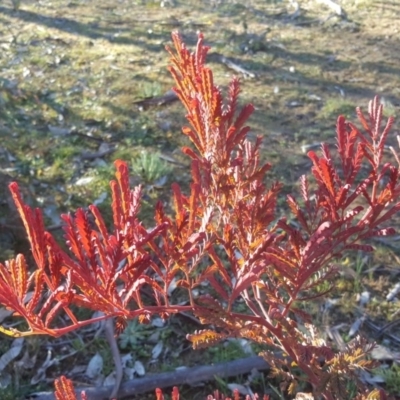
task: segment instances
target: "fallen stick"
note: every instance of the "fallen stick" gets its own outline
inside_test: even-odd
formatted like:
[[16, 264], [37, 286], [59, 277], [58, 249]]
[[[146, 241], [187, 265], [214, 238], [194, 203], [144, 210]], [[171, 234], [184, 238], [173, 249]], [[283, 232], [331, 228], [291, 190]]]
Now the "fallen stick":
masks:
[[345, 14], [343, 8], [338, 4], [331, 0], [319, 0], [319, 2], [324, 4], [330, 8], [333, 12], [339, 16], [345, 16]]
[[[149, 375], [143, 378], [138, 378], [122, 383], [118, 392], [118, 399], [148, 392], [154, 392], [156, 388], [166, 388], [174, 386], [191, 385], [202, 382], [213, 380], [215, 376], [225, 378], [243, 374], [250, 373], [252, 369], [263, 370], [268, 370], [269, 366], [263, 358], [258, 356], [254, 356], [224, 363], [187, 368], [164, 373]], [[84, 389], [88, 400], [102, 400], [109, 399], [114, 386], [101, 387], [77, 388], [75, 392], [80, 400], [80, 394]], [[36, 400], [55, 400], [54, 394], [50, 392], [41, 392], [31, 395]]]
[[243, 74], [244, 78], [255, 78], [257, 77], [256, 74], [244, 68], [225, 57], [221, 55], [220, 60], [221, 62], [231, 69], [237, 73]]

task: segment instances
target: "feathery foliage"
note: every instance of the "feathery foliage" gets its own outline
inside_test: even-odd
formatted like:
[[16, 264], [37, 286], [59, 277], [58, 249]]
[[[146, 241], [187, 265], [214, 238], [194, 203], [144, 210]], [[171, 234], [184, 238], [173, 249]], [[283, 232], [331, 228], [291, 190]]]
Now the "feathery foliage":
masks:
[[[36, 334], [59, 336], [100, 319], [116, 317], [117, 331], [123, 330], [127, 320], [137, 317], [144, 323], [157, 313], [163, 318], [182, 311], [192, 312], [204, 324], [212, 324], [217, 330], [204, 329], [187, 336], [195, 348], [208, 346], [229, 337], [242, 337], [281, 350], [285, 357], [277, 358], [273, 352], [266, 351], [261, 354], [270, 364], [275, 375], [280, 376], [290, 394], [295, 394], [298, 378], [293, 369], [299, 367], [311, 385], [315, 396], [331, 400], [343, 397], [348, 381], [355, 382], [359, 393], [357, 399], [386, 399], [383, 391], [368, 392], [359, 376], [359, 370], [375, 367], [367, 356], [373, 345], [358, 337], [345, 350], [338, 352], [329, 347], [319, 335], [309, 315], [297, 306], [325, 294], [316, 290], [322, 283], [331, 282], [337, 271], [334, 261], [348, 250], [373, 251], [372, 247], [363, 241], [372, 237], [393, 235], [395, 230], [388, 225], [400, 208], [399, 166], [383, 161], [385, 144], [393, 121], [391, 117], [382, 129], [382, 106], [376, 97], [370, 104], [367, 116], [357, 109], [363, 132], [340, 116], [337, 122], [337, 150], [322, 144], [320, 156], [311, 151], [307, 153], [313, 164], [310, 177], [303, 176], [300, 181], [300, 197], [286, 196], [295, 224], [276, 216], [276, 203], [282, 184], [265, 180], [271, 165], [260, 161], [260, 136], [252, 143], [247, 137], [250, 128], [245, 124], [255, 108], [249, 104], [238, 110], [239, 80], [232, 78], [226, 100], [214, 82], [212, 71], [204, 64], [208, 49], [200, 33], [195, 53], [188, 50], [177, 32], [172, 34], [174, 49], [167, 48], [171, 58], [170, 71], [175, 81], [175, 91], [186, 110], [189, 124], [182, 130], [195, 147], [182, 149], [191, 159], [192, 183], [186, 196], [177, 184], [172, 185], [174, 215], [168, 215], [160, 202], [155, 209], [155, 226], [149, 230], [138, 218], [141, 199], [141, 187], [130, 188], [127, 164], [116, 160], [116, 180], [111, 182], [113, 229], [109, 232], [97, 206], [91, 205], [88, 213], [79, 208], [75, 214], [63, 215], [65, 238], [69, 251], [64, 251], [45, 228], [40, 210], [26, 206], [15, 182], [9, 186], [28, 235], [37, 269], [31, 273], [22, 254], [0, 266], [0, 303], [28, 321], [29, 329], [23, 332], [3, 325], [0, 331], [14, 337]], [[167, 293], [173, 279], [187, 293], [188, 305], [173, 304]], [[103, 312], [104, 316], [81, 321], [74, 315], [72, 305]], [[195, 296], [194, 288], [206, 282], [214, 295]], [[72, 389], [63, 377], [56, 385], [60, 398], [73, 399], [72, 394], [61, 397], [60, 392]], [[58, 328], [56, 316], [62, 313], [67, 315], [71, 325]], [[154, 296], [151, 306], [143, 301], [141, 290], [144, 286]], [[247, 307], [246, 313], [237, 310], [237, 299], [242, 299]]]

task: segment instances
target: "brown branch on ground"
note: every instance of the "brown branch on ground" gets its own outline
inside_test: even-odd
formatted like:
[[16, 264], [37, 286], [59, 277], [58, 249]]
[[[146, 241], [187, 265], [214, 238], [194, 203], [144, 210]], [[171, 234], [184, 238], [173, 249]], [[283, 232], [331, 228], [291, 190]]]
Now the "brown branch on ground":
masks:
[[[134, 379], [123, 383], [120, 387], [118, 394], [118, 399], [122, 399], [126, 397], [154, 391], [157, 387], [162, 389], [174, 386], [191, 385], [201, 382], [213, 380], [215, 375], [221, 378], [230, 377], [248, 373], [254, 368], [258, 370], [268, 370], [269, 366], [263, 358], [258, 356], [254, 356], [246, 358], [218, 364], [193, 367], [181, 370], [149, 375], [143, 378]], [[104, 400], [108, 399], [113, 389], [112, 385], [105, 387], [77, 388], [75, 391], [78, 397], [84, 389], [88, 400]], [[54, 394], [49, 392], [36, 393], [31, 397], [36, 400], [55, 400]]]

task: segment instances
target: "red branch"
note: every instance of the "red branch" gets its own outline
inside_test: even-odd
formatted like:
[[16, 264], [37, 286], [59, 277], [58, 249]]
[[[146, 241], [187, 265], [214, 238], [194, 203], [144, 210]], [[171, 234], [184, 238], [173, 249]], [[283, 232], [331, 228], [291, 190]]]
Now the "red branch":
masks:
[[[203, 330], [188, 336], [196, 348], [232, 337], [242, 337], [283, 350], [293, 361], [272, 359], [267, 351], [263, 355], [286, 381], [293, 380], [292, 362], [301, 368], [317, 394], [329, 399], [345, 385], [332, 371], [340, 371], [340, 377], [354, 379], [362, 387], [354, 368], [355, 364], [366, 367], [359, 357], [371, 348], [359, 339], [357, 349], [347, 348], [347, 358], [328, 349], [312, 327], [298, 329], [298, 320], [310, 321], [311, 317], [298, 305], [324, 294], [317, 289], [324, 283], [333, 284], [337, 269], [332, 262], [348, 250], [372, 251], [372, 247], [362, 241], [375, 236], [393, 235], [395, 230], [387, 225], [400, 209], [399, 167], [387, 162], [383, 164], [384, 150], [393, 119], [382, 129], [382, 108], [376, 97], [370, 104], [368, 116], [357, 110], [364, 133], [340, 116], [336, 124], [337, 148], [332, 150], [324, 143], [319, 154], [308, 152], [312, 162], [311, 177], [301, 177], [301, 201], [290, 195], [286, 198], [295, 223], [289, 223], [275, 214], [281, 184], [265, 181], [270, 164], [260, 162], [261, 137], [252, 142], [247, 137], [250, 128], [245, 124], [255, 108], [248, 104], [238, 111], [239, 80], [232, 78], [226, 100], [214, 82], [212, 71], [204, 64], [208, 49], [200, 33], [195, 53], [188, 50], [177, 32], [172, 34], [175, 49], [167, 48], [171, 58], [170, 71], [175, 81], [175, 91], [186, 109], [189, 126], [182, 128], [194, 147], [182, 149], [192, 160], [190, 193], [185, 195], [177, 184], [173, 184], [173, 215], [168, 215], [160, 202], [155, 209], [155, 227], [147, 229], [138, 218], [141, 201], [141, 187], [130, 189], [127, 163], [120, 160], [115, 162], [116, 180], [111, 182], [113, 229], [108, 230], [99, 210], [94, 206], [63, 216], [65, 236], [69, 251], [64, 251], [44, 227], [41, 212], [26, 205], [23, 201], [17, 184], [12, 182], [10, 189], [26, 230], [37, 268], [31, 273], [23, 256], [0, 265], [0, 303], [24, 318], [29, 324], [28, 332], [20, 332], [12, 328], [0, 327], [0, 331], [12, 336], [36, 334], [61, 335], [103, 318], [117, 317], [118, 331], [124, 328], [126, 320], [137, 317], [144, 323], [157, 313], [164, 318], [175, 312], [190, 311], [204, 323], [215, 325], [219, 331]], [[104, 313], [104, 317], [80, 321], [73, 315], [72, 304]], [[167, 293], [174, 279], [187, 296], [188, 305], [176, 305]], [[196, 297], [194, 289], [205, 282], [209, 286], [211, 295]], [[60, 312], [68, 316], [69, 326], [58, 328], [56, 322]], [[143, 289], [154, 297], [151, 306], [142, 299]], [[245, 301], [248, 312], [237, 312], [238, 300]]]

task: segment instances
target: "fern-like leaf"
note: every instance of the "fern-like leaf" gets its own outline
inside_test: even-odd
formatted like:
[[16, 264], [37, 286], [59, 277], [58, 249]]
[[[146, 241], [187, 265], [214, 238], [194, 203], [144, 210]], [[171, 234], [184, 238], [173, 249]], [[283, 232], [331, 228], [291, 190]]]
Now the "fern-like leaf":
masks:
[[86, 396], [85, 392], [82, 392], [80, 398], [76, 397], [73, 384], [71, 380], [68, 379], [64, 376], [62, 376], [58, 379], [56, 379], [54, 384], [56, 390], [54, 394], [56, 400], [87, 400], [87, 396]]

